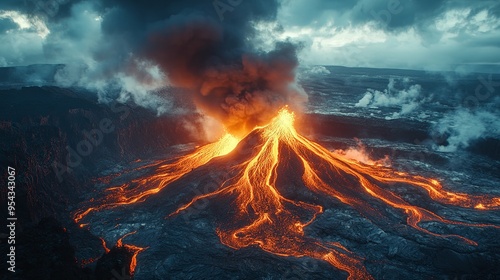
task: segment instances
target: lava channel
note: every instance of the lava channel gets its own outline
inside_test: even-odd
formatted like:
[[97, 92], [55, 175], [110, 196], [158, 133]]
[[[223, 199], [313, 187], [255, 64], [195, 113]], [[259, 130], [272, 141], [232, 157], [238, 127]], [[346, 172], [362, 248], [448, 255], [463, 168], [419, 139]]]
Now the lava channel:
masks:
[[[170, 218], [189, 208], [199, 200], [216, 198], [229, 200], [226, 218], [218, 220], [217, 233], [222, 243], [234, 249], [256, 246], [269, 253], [281, 256], [309, 257], [328, 262], [333, 266], [348, 273], [348, 279], [373, 279], [363, 264], [363, 258], [352, 252], [342, 244], [334, 242], [325, 242], [307, 236], [304, 230], [325, 210], [323, 204], [306, 199], [292, 199], [283, 194], [279, 179], [296, 173], [305, 191], [347, 205], [375, 223], [381, 220], [394, 223], [379, 210], [371, 205], [375, 201], [396, 210], [402, 217], [406, 217], [406, 224], [414, 229], [437, 238], [455, 238], [473, 246], [478, 244], [474, 241], [456, 234], [439, 234], [419, 226], [422, 221], [477, 227], [500, 227], [496, 225], [474, 224], [446, 219], [431, 211], [409, 203], [400, 195], [385, 186], [398, 183], [424, 190], [432, 200], [442, 204], [474, 209], [478, 211], [500, 209], [500, 198], [484, 195], [472, 195], [452, 192], [443, 188], [438, 180], [397, 171], [381, 165], [366, 165], [340, 156], [299, 134], [294, 127], [294, 114], [284, 107], [268, 125], [256, 128], [240, 141], [228, 133], [215, 143], [209, 144], [171, 163], [159, 166], [153, 176], [147, 175], [111, 189], [109, 194], [100, 199], [96, 199], [93, 206], [82, 209], [74, 214], [75, 222], [79, 222], [91, 212], [141, 202], [197, 168], [207, 164], [214, 158], [234, 157], [239, 147], [254, 139], [250, 156], [235, 164], [228, 160], [228, 174], [237, 174], [223, 182], [215, 191], [194, 197], [190, 202], [180, 207], [167, 217]], [[295, 169], [285, 174], [287, 169]]]

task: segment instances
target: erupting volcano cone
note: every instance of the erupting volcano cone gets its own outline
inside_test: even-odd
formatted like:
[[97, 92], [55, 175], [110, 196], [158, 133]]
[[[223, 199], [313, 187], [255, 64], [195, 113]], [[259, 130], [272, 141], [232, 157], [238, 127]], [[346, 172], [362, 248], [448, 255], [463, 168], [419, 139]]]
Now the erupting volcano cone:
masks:
[[324, 241], [307, 236], [307, 229], [326, 208], [334, 208], [336, 204], [351, 208], [378, 225], [405, 222], [408, 227], [437, 238], [454, 238], [471, 245], [477, 245], [474, 241], [458, 235], [435, 233], [421, 226], [421, 222], [432, 222], [479, 227], [496, 225], [472, 224], [449, 220], [421, 207], [410, 203], [386, 186], [404, 184], [425, 191], [431, 199], [439, 203], [482, 210], [500, 209], [500, 198], [446, 191], [437, 180], [394, 171], [390, 168], [376, 165], [366, 165], [343, 158], [299, 134], [294, 127], [294, 115], [284, 107], [268, 125], [256, 128], [237, 144], [227, 135], [217, 142], [204, 147], [172, 163], [159, 166], [155, 174], [138, 179], [114, 189], [111, 194], [94, 206], [75, 214], [75, 219], [79, 221], [92, 210], [99, 210], [142, 201], [197, 168], [205, 165], [225, 171], [225, 181], [212, 192], [197, 196], [171, 214], [169, 219], [187, 209], [201, 199], [214, 199], [223, 211], [217, 218], [217, 233], [222, 243], [234, 249], [256, 246], [270, 253], [282, 256], [309, 257], [326, 261], [335, 267], [348, 273], [348, 279], [372, 279], [363, 264], [363, 259], [340, 243]]

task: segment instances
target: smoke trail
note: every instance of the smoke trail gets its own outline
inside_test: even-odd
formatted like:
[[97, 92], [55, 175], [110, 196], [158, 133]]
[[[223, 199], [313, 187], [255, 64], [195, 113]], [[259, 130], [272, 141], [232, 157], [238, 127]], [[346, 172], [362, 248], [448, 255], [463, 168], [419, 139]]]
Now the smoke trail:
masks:
[[295, 83], [296, 47], [289, 43], [278, 43], [275, 49], [266, 53], [255, 51], [251, 43], [257, 32], [255, 26], [260, 22], [276, 20], [279, 4], [278, 0], [231, 1], [227, 0], [212, 1], [200, 0], [179, 1], [87, 0], [55, 0], [49, 3], [57, 6], [48, 13], [42, 13], [38, 6], [11, 3], [0, 7], [17, 10], [24, 14], [43, 20], [47, 27], [47, 35], [37, 41], [42, 48], [32, 50], [37, 55], [66, 66], [57, 71], [54, 79], [58, 85], [66, 87], [74, 86], [87, 88], [99, 94], [100, 100], [105, 101], [115, 99], [133, 101], [146, 107], [157, 109], [159, 113], [176, 109], [165, 101], [172, 97], [165, 88], [176, 87], [185, 89], [188, 93], [187, 97], [202, 111], [223, 123], [234, 133], [241, 133], [267, 121], [284, 105], [295, 107], [306, 99], [303, 90]]
[[189, 94], [199, 109], [222, 122], [228, 130], [234, 134], [243, 134], [258, 125], [266, 124], [282, 106], [288, 105], [297, 111], [307, 99], [305, 93], [295, 81], [295, 70], [298, 65], [296, 46], [287, 42], [278, 43], [274, 50], [266, 53], [253, 51], [245, 44], [246, 36], [253, 33], [249, 28], [242, 28], [238, 30], [250, 30], [248, 34], [238, 34], [208, 17], [197, 16], [175, 17], [155, 27], [149, 35], [147, 46], [144, 51], [144, 56], [158, 64], [167, 75], [172, 84], [189, 90]]

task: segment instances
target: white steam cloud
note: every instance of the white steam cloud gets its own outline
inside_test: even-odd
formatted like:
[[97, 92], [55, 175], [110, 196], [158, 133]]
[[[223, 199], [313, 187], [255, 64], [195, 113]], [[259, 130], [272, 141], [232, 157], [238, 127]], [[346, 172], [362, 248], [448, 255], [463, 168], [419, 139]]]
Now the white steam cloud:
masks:
[[435, 149], [444, 152], [453, 152], [461, 148], [467, 148], [472, 142], [481, 138], [489, 137], [500, 138], [500, 118], [498, 112], [494, 113], [486, 111], [480, 111], [474, 112], [464, 109], [459, 109], [441, 119], [433, 126], [432, 133], [447, 137], [447, 145], [441, 145], [435, 144]]
[[[371, 89], [367, 89], [365, 94], [355, 105], [355, 107], [373, 108], [386, 107], [399, 107], [401, 111], [393, 113], [392, 118], [398, 118], [414, 111], [423, 103], [430, 99], [422, 97], [422, 87], [418, 84], [410, 85], [410, 78], [405, 78], [400, 81], [393, 78], [390, 78], [386, 89], [382, 91]], [[397, 85], [402, 86], [399, 89]]]
[[354, 160], [368, 165], [373, 165], [384, 166], [388, 167], [391, 166], [391, 162], [389, 156], [385, 154], [384, 158], [378, 159], [377, 160], [373, 159], [368, 151], [366, 146], [359, 139], [355, 138], [357, 146], [355, 147], [350, 147], [345, 150], [340, 149], [332, 151], [338, 155], [339, 155], [348, 159]]
[[305, 66], [300, 68], [301, 71], [300, 74], [308, 76], [317, 75], [328, 75], [332, 73], [324, 66], [316, 65], [314, 66]]
[[[89, 0], [72, 5], [69, 17], [63, 18], [57, 21], [51, 21], [46, 18], [25, 14], [21, 12], [0, 10], [0, 19], [10, 19], [15, 25], [4, 33], [0, 33], [0, 40], [4, 43], [0, 44], [0, 67], [11, 66], [21, 66], [35, 63], [40, 64], [64, 64], [56, 72], [53, 78], [55, 85], [63, 87], [80, 87], [97, 93], [100, 102], [106, 103], [115, 100], [122, 102], [132, 101], [139, 105], [153, 110], [160, 114], [167, 111], [171, 112], [171, 106], [165, 96], [161, 97], [157, 94], [168, 86], [168, 80], [163, 72], [156, 66], [148, 62], [139, 60], [131, 53], [124, 57], [123, 50], [117, 50], [110, 42], [114, 40], [106, 37], [103, 33], [103, 18], [106, 14], [101, 15]], [[44, 80], [49, 78], [38, 72], [21, 78], [25, 81], [35, 83], [38, 79], [41, 86]]]
[[82, 87], [97, 93], [99, 102], [107, 103], [116, 100], [120, 102], [126, 102], [131, 101], [140, 106], [154, 110], [160, 115], [168, 111], [172, 112], [172, 107], [164, 95], [161, 98], [159, 93], [167, 87], [168, 80], [164, 73], [156, 66], [144, 61], [132, 61], [131, 72], [119, 71], [104, 75], [102, 69], [85, 64], [68, 64], [56, 72], [54, 79], [57, 85], [63, 87]]

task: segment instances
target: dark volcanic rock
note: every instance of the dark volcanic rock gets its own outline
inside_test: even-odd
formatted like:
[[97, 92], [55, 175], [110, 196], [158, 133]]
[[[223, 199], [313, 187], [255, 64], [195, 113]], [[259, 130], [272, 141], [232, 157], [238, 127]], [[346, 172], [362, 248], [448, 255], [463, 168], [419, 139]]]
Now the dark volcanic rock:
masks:
[[[230, 155], [214, 160], [206, 166], [195, 170], [156, 195], [137, 205], [92, 213], [85, 222], [90, 224], [86, 232], [77, 232], [68, 225], [68, 232], [54, 220], [44, 220], [35, 226], [30, 226], [49, 213], [57, 214], [66, 226], [72, 222], [69, 218], [77, 202], [96, 196], [95, 189], [111, 186], [112, 179], [103, 180], [104, 175], [115, 175], [125, 183], [151, 170], [134, 171], [142, 162], [134, 159], [156, 159], [172, 146], [200, 140], [186, 129], [184, 121], [188, 120], [196, 124], [196, 116], [158, 116], [143, 109], [129, 107], [130, 115], [124, 120], [109, 108], [71, 90], [33, 87], [19, 90], [0, 91], [1, 96], [14, 101], [0, 109], [0, 160], [9, 159], [4, 163], [25, 168], [18, 177], [17, 200], [19, 218], [25, 231], [19, 232], [18, 259], [19, 279], [130, 279], [131, 252], [125, 248], [114, 248], [97, 261], [103, 250], [94, 234], [109, 241], [136, 230], [132, 243], [150, 247], [139, 254], [135, 279], [345, 279], [347, 274], [320, 260], [277, 256], [252, 246], [238, 250], [222, 245], [216, 233], [217, 223], [228, 214], [228, 201], [206, 200], [176, 217], [166, 219], [171, 212], [206, 190], [208, 184], [236, 175], [229, 167], [245, 161], [261, 143], [258, 133], [253, 134]], [[385, 219], [364, 216], [338, 201], [303, 190], [303, 184], [295, 183], [301, 176], [298, 158], [292, 158], [281, 168], [293, 170], [278, 178], [279, 189], [287, 198], [325, 205], [325, 210], [306, 230], [306, 235], [328, 242], [339, 242], [363, 258], [367, 269], [376, 279], [496, 279], [500, 277], [498, 229], [424, 224], [425, 228], [438, 233], [463, 235], [478, 242], [479, 246], [470, 248], [456, 240], [427, 235], [409, 228], [401, 213], [374, 199], [366, 199], [366, 206], [377, 208]], [[393, 141], [379, 156], [388, 155], [393, 143], [413, 143], [414, 139], [426, 139], [428, 127], [417, 122], [371, 120], [362, 118], [311, 115], [304, 118], [302, 127], [310, 127], [313, 132], [330, 137], [371, 137]], [[85, 136], [82, 131], [95, 128], [102, 118], [110, 118], [116, 126], [116, 130], [107, 136], [101, 145], [65, 178], [63, 183], [58, 182], [52, 167], [54, 160], [65, 162], [66, 146], [75, 147]], [[498, 211], [475, 212], [431, 204], [425, 192], [416, 192], [406, 185], [385, 186], [412, 203], [433, 207], [441, 215], [455, 219], [498, 224], [500, 220]], [[434, 166], [442, 165], [448, 157], [431, 151], [413, 151], [404, 146], [400, 159], [416, 153]], [[494, 173], [498, 168], [495, 162], [487, 161], [476, 165], [470, 174]], [[484, 186], [475, 190], [466, 183], [463, 192], [488, 193]], [[330, 179], [332, 187], [348, 179], [334, 174]], [[460, 166], [467, 162], [480, 162], [472, 157], [454, 160]], [[74, 257], [92, 263], [83, 269]], [[363, 190], [344, 188], [359, 197]], [[2, 206], [6, 197], [5, 188], [0, 191]], [[120, 177], [121, 172], [128, 169], [133, 171]], [[89, 179], [101, 176], [98, 182]], [[6, 272], [5, 261], [1, 267]]]
[[433, 260], [435, 266], [445, 271], [450, 275], [468, 275], [468, 277], [473, 277], [488, 279], [495, 275], [500, 278], [500, 253], [497, 252], [496, 256], [480, 253], [473, 253], [467, 254], [454, 251], [450, 249], [441, 249], [436, 254]]
[[[16, 241], [16, 273], [5, 272], [3, 279], [32, 279], [41, 280], [64, 279], [92, 279], [91, 272], [78, 266], [76, 260], [73, 248], [69, 242], [69, 236], [67, 230], [61, 226], [59, 222], [52, 218], [45, 218], [40, 221], [38, 225], [26, 229], [24, 232], [18, 233]], [[7, 252], [7, 247], [6, 242], [1, 244], [2, 252]], [[2, 271], [7, 271], [6, 264], [4, 261], [1, 266]]]
[[[0, 90], [0, 98], [9, 101], [0, 103], [0, 166], [11, 166], [17, 169], [16, 205], [19, 205], [17, 215], [21, 227], [37, 223], [44, 216], [56, 216], [60, 220], [65, 219], [67, 210], [81, 199], [80, 195], [90, 192], [95, 183], [91, 178], [100, 177], [102, 170], [135, 160], [139, 157], [158, 155], [174, 145], [194, 142], [203, 138], [203, 131], [197, 114], [177, 116], [166, 115], [159, 117], [154, 112], [128, 104], [100, 104], [94, 94], [78, 89], [66, 89], [44, 86], [46, 87], [28, 87]], [[82, 154], [79, 150], [88, 151], [82, 145], [89, 137], [90, 132], [99, 129], [103, 120], [109, 121], [114, 129], [108, 133], [102, 132], [102, 138], [90, 147], [90, 151]], [[3, 206], [6, 202], [7, 188], [0, 188], [0, 199]], [[6, 185], [6, 178], [2, 175], [0, 179], [0, 185]], [[69, 163], [68, 158], [69, 154], [73, 163]], [[0, 217], [4, 218], [5, 212], [1, 212]], [[79, 160], [75, 160], [77, 151]]]
[[132, 279], [132, 274], [130, 270], [130, 264], [132, 260], [133, 253], [134, 252], [124, 247], [113, 247], [110, 251], [101, 257], [98, 261], [96, 266], [95, 275], [97, 280], [122, 279]]

